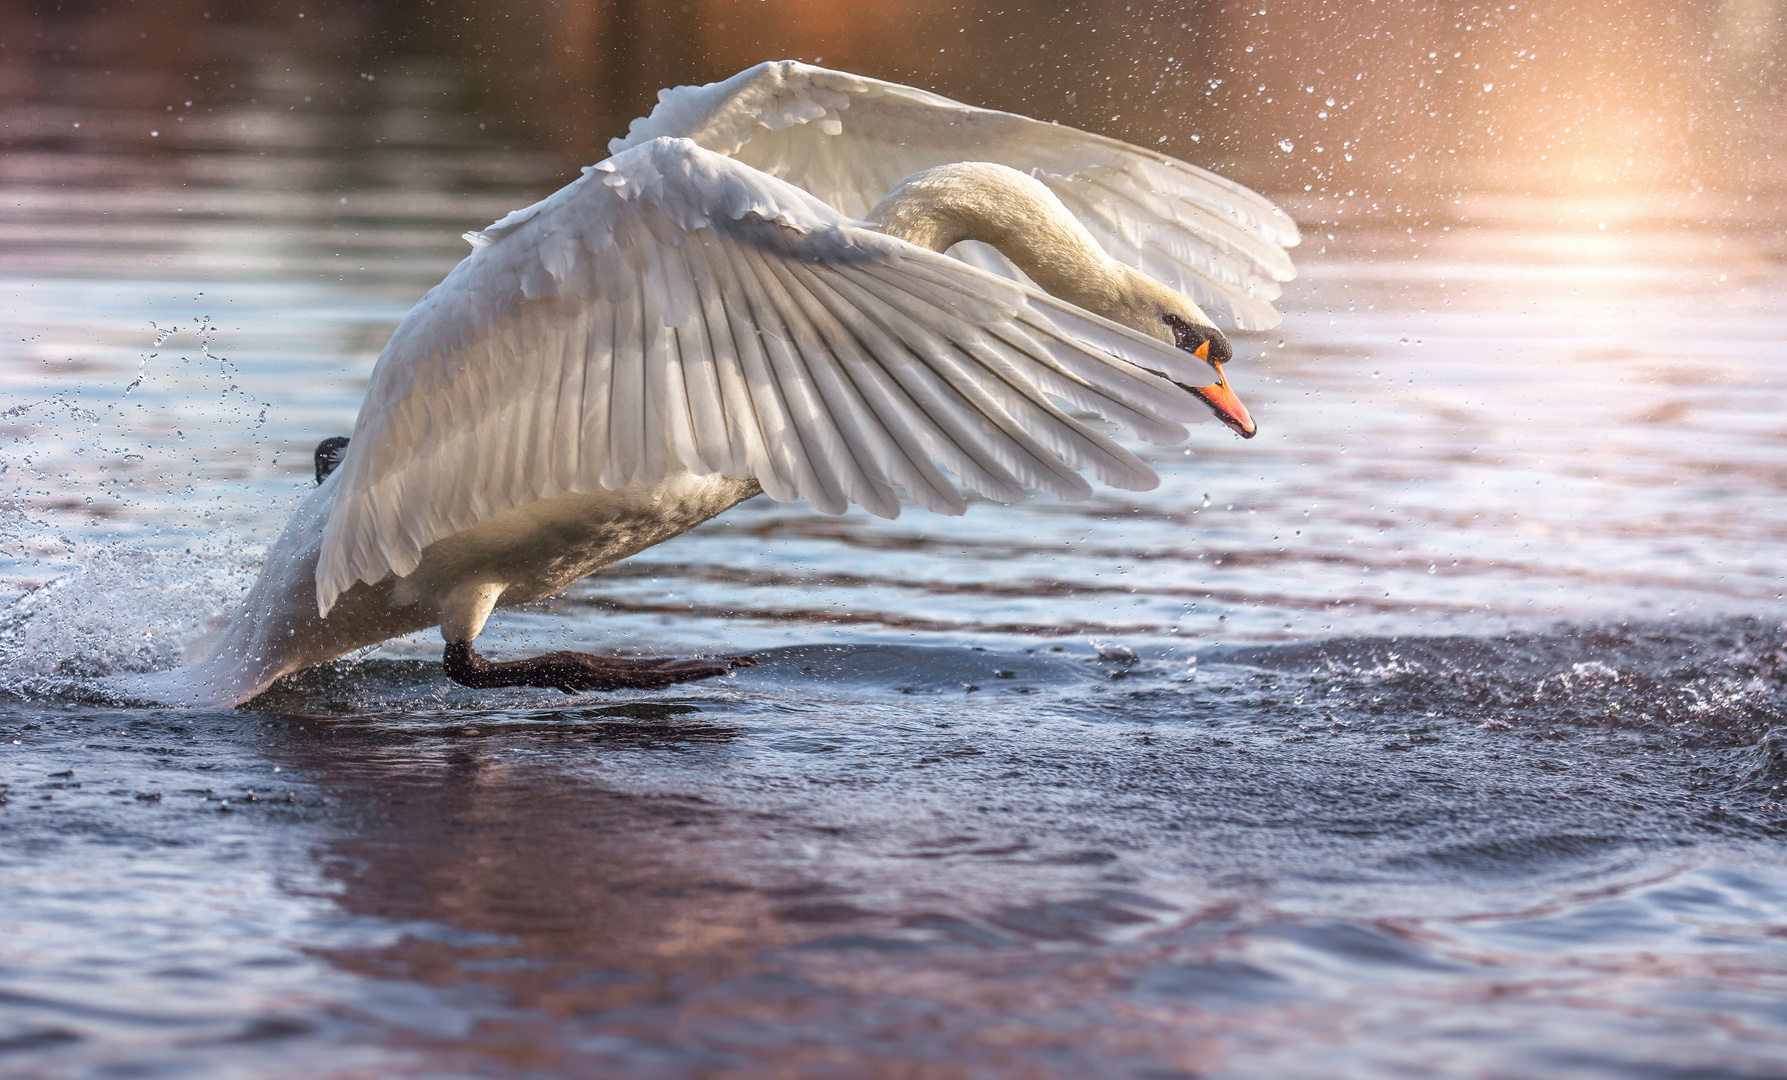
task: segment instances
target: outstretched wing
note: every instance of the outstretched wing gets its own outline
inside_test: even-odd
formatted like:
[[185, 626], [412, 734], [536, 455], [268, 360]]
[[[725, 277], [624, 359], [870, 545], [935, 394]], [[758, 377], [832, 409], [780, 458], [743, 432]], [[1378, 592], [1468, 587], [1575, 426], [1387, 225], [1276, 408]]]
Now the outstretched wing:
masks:
[[943, 470], [985, 497], [1012, 502], [1034, 487], [1073, 500], [1091, 494], [1080, 468], [1117, 487], [1147, 489], [1157, 480], [1143, 462], [1057, 405], [1096, 412], [1157, 443], [1177, 442], [1208, 410], [1172, 382], [1206, 386], [1217, 373], [1195, 357], [1026, 287], [874, 231], [797, 188], [684, 140], [660, 138], [605, 161], [562, 190], [468, 237], [476, 249], [407, 315], [378, 360], [344, 461], [315, 579], [322, 613], [351, 585], [414, 570], [425, 547], [508, 509], [556, 495], [654, 483], [681, 471], [757, 478], [770, 497], [840, 514], [853, 502], [882, 517], [897, 516], [899, 491], [933, 511], [962, 513], [964, 498]]
[[[1030, 173], [1048, 185], [1112, 256], [1178, 289], [1203, 306], [1226, 309], [1240, 329], [1269, 329], [1280, 321], [1272, 302], [1295, 273], [1286, 249], [1300, 242], [1295, 224], [1280, 209], [1252, 190], [1187, 163], [1110, 138], [1009, 113], [969, 106], [922, 90], [791, 61], [763, 63], [719, 83], [661, 91], [651, 115], [633, 121], [627, 137], [610, 142], [612, 154], [657, 137], [683, 137], [803, 188], [846, 214], [860, 216], [907, 177], [937, 165], [968, 160], [991, 161]], [[1017, 274], [1001, 256], [991, 260]]]

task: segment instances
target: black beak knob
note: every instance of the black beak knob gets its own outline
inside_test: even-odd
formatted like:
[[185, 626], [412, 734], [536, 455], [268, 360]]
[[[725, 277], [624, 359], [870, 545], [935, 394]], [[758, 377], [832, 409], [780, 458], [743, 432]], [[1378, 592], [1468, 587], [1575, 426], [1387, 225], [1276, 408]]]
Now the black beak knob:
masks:
[[1232, 347], [1220, 330], [1212, 326], [1193, 324], [1176, 315], [1167, 314], [1162, 316], [1163, 320], [1173, 331], [1177, 348], [1194, 354], [1207, 342], [1210, 348], [1205, 356], [1208, 362], [1219, 367], [1233, 358]]

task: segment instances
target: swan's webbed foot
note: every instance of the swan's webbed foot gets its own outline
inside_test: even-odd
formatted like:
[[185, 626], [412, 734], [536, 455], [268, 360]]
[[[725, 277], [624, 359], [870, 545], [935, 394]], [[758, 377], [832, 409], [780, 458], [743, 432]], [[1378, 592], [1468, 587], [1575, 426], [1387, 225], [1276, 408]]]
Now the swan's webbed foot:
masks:
[[468, 642], [447, 643], [443, 660], [448, 676], [459, 684], [477, 688], [520, 686], [555, 688], [568, 693], [590, 690], [645, 689], [658, 691], [678, 682], [691, 681], [725, 674], [737, 667], [754, 666], [755, 659], [747, 656], [706, 659], [622, 659], [575, 652], [558, 652], [516, 661], [496, 663], [481, 657]]
[[317, 446], [314, 456], [316, 484], [321, 485], [327, 477], [339, 467], [345, 456], [350, 441], [348, 437], [336, 436], [325, 439]]

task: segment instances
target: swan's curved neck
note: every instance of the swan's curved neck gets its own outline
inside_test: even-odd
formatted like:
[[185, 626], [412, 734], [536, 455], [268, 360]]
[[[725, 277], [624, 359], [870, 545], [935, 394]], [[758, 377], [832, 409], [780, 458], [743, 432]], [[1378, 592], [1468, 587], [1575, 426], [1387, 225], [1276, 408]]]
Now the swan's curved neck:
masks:
[[910, 177], [869, 211], [867, 217], [888, 234], [940, 253], [965, 240], [988, 243], [1024, 271], [1039, 287], [1062, 300], [1159, 337], [1157, 325], [1158, 318], [1140, 310], [1136, 272], [1108, 257], [1088, 231], [1039, 180], [1008, 167], [987, 162], [965, 162], [939, 166]]

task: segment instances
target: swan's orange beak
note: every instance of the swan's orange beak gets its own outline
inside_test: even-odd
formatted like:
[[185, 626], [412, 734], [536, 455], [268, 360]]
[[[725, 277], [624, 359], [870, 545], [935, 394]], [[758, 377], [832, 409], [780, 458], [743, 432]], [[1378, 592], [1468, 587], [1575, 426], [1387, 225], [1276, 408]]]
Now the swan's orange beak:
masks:
[[[1212, 385], [1188, 388], [1206, 403], [1223, 423], [1244, 438], [1252, 438], [1257, 432], [1257, 427], [1247, 410], [1228, 385], [1222, 371], [1220, 363], [1212, 365], [1217, 372], [1218, 380]], [[1193, 352], [1198, 358], [1208, 362], [1209, 342], [1205, 341]]]

